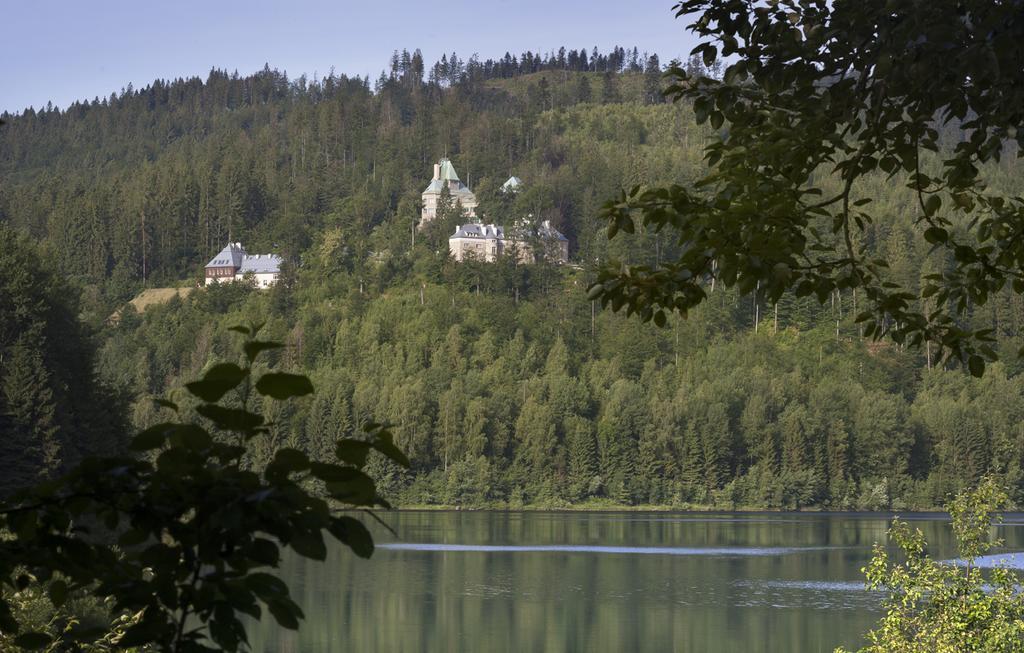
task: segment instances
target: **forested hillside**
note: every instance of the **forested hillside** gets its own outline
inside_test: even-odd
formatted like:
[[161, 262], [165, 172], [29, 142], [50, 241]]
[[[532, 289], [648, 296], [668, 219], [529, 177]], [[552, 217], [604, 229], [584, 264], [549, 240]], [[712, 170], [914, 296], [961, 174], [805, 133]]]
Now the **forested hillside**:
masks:
[[[454, 54], [428, 68], [417, 53], [399, 53], [381, 79], [291, 79], [270, 68], [248, 77], [213, 70], [208, 78], [168, 81], [75, 106], [7, 115], [0, 136], [0, 220], [37, 240], [48, 264], [83, 289], [82, 316], [99, 330], [101, 378], [136, 396], [132, 419], [140, 427], [158, 420], [151, 397], [165, 395], [233, 352], [229, 325], [266, 320], [268, 335], [289, 344], [272, 363], [313, 376], [318, 395], [287, 414], [273, 414], [275, 440], [320, 453], [366, 418], [389, 421], [414, 464], [410, 473], [374, 463], [384, 492], [401, 504], [536, 505], [591, 503], [850, 508], [931, 507], [990, 471], [1007, 478], [1024, 502], [1024, 388], [1016, 358], [1024, 303], [1008, 290], [971, 317], [973, 327], [994, 327], [1004, 361], [978, 381], [956, 370], [928, 369], [922, 353], [862, 339], [854, 321], [856, 294], [834, 294], [823, 303], [786, 296], [775, 306], [708, 285], [709, 303], [662, 329], [599, 311], [584, 295], [596, 265], [613, 257], [654, 264], [680, 246], [665, 235], [646, 233], [609, 242], [597, 214], [601, 204], [625, 186], [699, 179], [703, 147], [719, 134], [694, 124], [691, 107], [660, 102], [658, 59], [618, 48], [611, 55], [575, 51], [464, 63]], [[570, 239], [570, 266], [454, 263], [445, 255], [452, 214], [415, 233], [419, 196], [437, 159], [448, 154], [489, 220], [503, 224], [528, 214], [548, 220]], [[285, 278], [269, 292], [235, 286], [204, 289], [105, 325], [105, 318], [144, 287], [196, 284], [206, 261], [229, 240], [286, 257]], [[890, 217], [865, 229], [866, 244], [909, 287], [944, 262], [935, 258], [905, 209], [911, 197], [880, 176], [870, 194]], [[1013, 158], [994, 171], [999, 186], [1021, 187]], [[512, 199], [497, 190], [510, 173], [522, 178], [525, 188]]]
[[3, 244], [3, 254], [0, 258], [0, 435], [0, 457], [4, 462], [4, 473], [0, 481], [0, 496], [42, 480], [56, 472], [65, 471], [87, 456], [111, 455], [123, 447], [126, 433], [124, 395], [116, 392], [95, 373], [95, 344], [88, 330], [78, 321], [79, 305], [76, 290], [49, 270], [27, 239], [0, 223], [0, 240]]

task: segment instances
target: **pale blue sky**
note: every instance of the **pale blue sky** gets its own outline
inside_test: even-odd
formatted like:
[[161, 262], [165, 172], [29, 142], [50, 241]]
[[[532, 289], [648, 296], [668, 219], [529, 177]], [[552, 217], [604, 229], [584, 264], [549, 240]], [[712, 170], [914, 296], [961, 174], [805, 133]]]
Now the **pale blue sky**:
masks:
[[439, 2], [320, 0], [273, 2], [262, 0], [85, 0], [69, 1], [14, 0], [2, 3], [0, 13], [0, 109], [14, 112], [51, 101], [63, 108], [75, 100], [107, 96], [130, 83], [138, 88], [154, 80], [198, 75], [204, 78], [212, 66], [248, 74], [268, 64], [288, 72], [290, 77], [328, 73], [332, 65], [339, 74], [378, 76], [394, 49], [421, 47], [428, 65], [446, 52], [456, 51], [464, 59], [477, 52], [482, 60], [529, 50], [545, 52], [560, 47], [608, 50], [615, 44], [658, 53], [664, 61], [686, 55], [693, 42], [671, 10], [675, 0], [450, 0]]

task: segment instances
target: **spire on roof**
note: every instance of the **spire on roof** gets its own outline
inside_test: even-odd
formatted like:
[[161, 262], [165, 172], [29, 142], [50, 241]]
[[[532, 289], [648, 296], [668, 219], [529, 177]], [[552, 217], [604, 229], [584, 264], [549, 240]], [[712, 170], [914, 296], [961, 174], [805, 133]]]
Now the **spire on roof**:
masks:
[[440, 161], [440, 179], [447, 181], [459, 181], [459, 178], [450, 160], [446, 158], [442, 158]]

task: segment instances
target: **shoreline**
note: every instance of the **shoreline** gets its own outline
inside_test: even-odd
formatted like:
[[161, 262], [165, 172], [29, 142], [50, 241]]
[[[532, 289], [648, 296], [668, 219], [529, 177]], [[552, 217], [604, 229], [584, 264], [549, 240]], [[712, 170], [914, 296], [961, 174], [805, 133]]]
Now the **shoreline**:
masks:
[[[473, 506], [442, 504], [419, 504], [397, 505], [387, 512], [533, 512], [566, 513], [621, 512], [678, 513], [779, 514], [893, 515], [910, 514], [949, 515], [946, 511], [939, 508], [910, 508], [902, 510], [886, 510], [836, 509], [821, 507], [814, 507], [798, 509], [789, 509], [742, 506], [731, 508], [703, 505], [633, 505], [609, 503], [595, 503], [566, 506], [538, 505], [533, 504], [520, 506], [496, 505]], [[1012, 510], [1004, 514], [1014, 514]]]

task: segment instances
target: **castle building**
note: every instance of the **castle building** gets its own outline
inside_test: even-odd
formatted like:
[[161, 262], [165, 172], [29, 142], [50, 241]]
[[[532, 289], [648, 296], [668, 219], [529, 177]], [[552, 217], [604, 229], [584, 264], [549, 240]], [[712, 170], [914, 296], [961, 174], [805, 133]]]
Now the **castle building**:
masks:
[[[561, 263], [568, 262], [568, 239], [546, 220], [534, 228], [527, 219], [507, 231], [503, 226], [475, 220], [456, 226], [455, 231], [449, 238], [449, 252], [456, 261], [471, 259], [492, 263], [501, 255], [514, 255], [520, 263], [532, 263], [540, 259]], [[432, 180], [422, 194], [421, 229], [437, 217], [438, 205], [443, 189], [447, 188], [453, 201], [460, 204], [466, 217], [475, 218], [478, 202], [475, 195], [459, 178], [450, 160], [443, 157], [434, 167]], [[503, 193], [515, 194], [521, 189], [523, 183], [517, 176], [510, 176], [500, 188]]]
[[464, 261], [470, 259], [493, 263], [501, 255], [514, 255], [519, 263], [535, 263], [539, 257], [551, 262], [560, 263], [568, 263], [568, 239], [545, 220], [535, 229], [526, 224], [519, 225], [507, 232], [503, 226], [478, 223], [469, 223], [458, 226], [449, 240], [450, 255], [457, 261]]
[[493, 262], [499, 255], [504, 253], [505, 241], [504, 228], [500, 226], [477, 223], [469, 223], [457, 226], [455, 232], [449, 239], [449, 248], [451, 256], [457, 261], [463, 261], [467, 259], [474, 259], [487, 262]]
[[422, 203], [421, 220], [418, 227], [423, 228], [431, 221], [437, 217], [438, 204], [442, 193], [443, 188], [447, 187], [453, 202], [458, 202], [468, 217], [475, 217], [475, 211], [478, 205], [476, 196], [459, 178], [450, 160], [443, 157], [434, 167], [432, 180], [421, 196]]
[[278, 256], [273, 254], [248, 254], [241, 243], [230, 243], [205, 266], [205, 285], [210, 285], [216, 283], [234, 281], [244, 281], [251, 277], [253, 285], [258, 288], [267, 288], [274, 285], [279, 277], [282, 259]]

